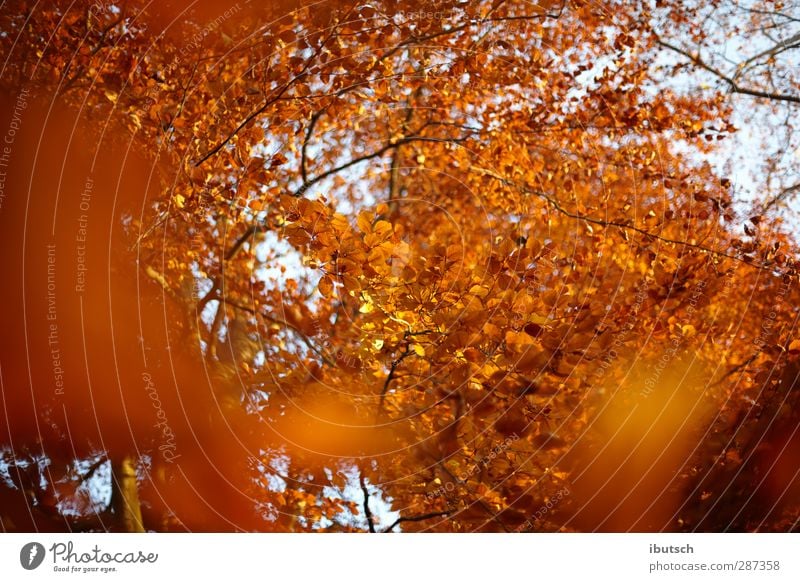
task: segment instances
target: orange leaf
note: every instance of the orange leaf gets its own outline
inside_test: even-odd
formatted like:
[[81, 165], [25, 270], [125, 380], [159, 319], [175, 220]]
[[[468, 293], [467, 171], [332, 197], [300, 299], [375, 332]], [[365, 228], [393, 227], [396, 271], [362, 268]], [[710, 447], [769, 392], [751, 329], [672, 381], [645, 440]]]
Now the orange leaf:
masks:
[[321, 278], [318, 285], [318, 289], [324, 297], [331, 297], [333, 290], [334, 285], [332, 280], [330, 276], [326, 275]]

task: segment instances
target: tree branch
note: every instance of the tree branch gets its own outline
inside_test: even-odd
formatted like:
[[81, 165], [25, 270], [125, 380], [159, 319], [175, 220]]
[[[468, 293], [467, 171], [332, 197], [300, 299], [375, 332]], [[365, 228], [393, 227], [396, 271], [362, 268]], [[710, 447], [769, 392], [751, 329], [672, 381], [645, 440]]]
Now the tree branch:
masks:
[[402, 138], [387, 144], [375, 151], [371, 153], [356, 157], [341, 165], [326, 171], [304, 182], [292, 195], [295, 197], [301, 197], [311, 186], [328, 177], [348, 168], [363, 162], [380, 157], [387, 152], [397, 148], [404, 144], [415, 142], [456, 143], [466, 140], [468, 136], [464, 136], [457, 138], [440, 138], [415, 135]]
[[[473, 504], [476, 504], [484, 510], [493, 522], [494, 521], [504, 532], [511, 533], [508, 528], [494, 511], [480, 498], [476, 498]], [[442, 459], [435, 459], [435, 463], [436, 467], [445, 473], [453, 483], [458, 483], [459, 479], [452, 473], [442, 461]]]
[[212, 286], [209, 290], [198, 302], [196, 311], [201, 313], [210, 300], [216, 298], [220, 287], [219, 279], [224, 276], [224, 263], [233, 259], [248, 240], [253, 238], [256, 234], [266, 232], [268, 228], [264, 225], [250, 225], [237, 239], [222, 259], [221, 270], [219, 277], [212, 280]]
[[661, 46], [677, 53], [687, 58], [695, 65], [711, 73], [721, 80], [728, 84], [732, 92], [755, 97], [787, 102], [796, 104], [800, 104], [800, 96], [778, 93], [774, 93], [752, 88], [744, 87], [740, 86], [737, 81], [704, 61], [699, 54], [693, 54], [681, 48], [662, 40], [656, 35], [656, 42]]
[[717, 386], [721, 384], [734, 374], [739, 371], [746, 367], [758, 357], [759, 353], [757, 353], [751, 356], [742, 362], [734, 366], [723, 374], [719, 379], [710, 386]]
[[762, 213], [768, 210], [777, 204], [785, 200], [786, 197], [791, 194], [796, 192], [800, 192], [800, 182], [799, 182], [785, 188], [765, 204], [762, 208]]
[[266, 314], [258, 310], [223, 298], [220, 301], [222, 305], [227, 305], [239, 310], [247, 312], [292, 330], [296, 333], [303, 343], [323, 360], [323, 362], [334, 368], [336, 363], [317, 347], [303, 331], [293, 324], [283, 319]]
[[79, 482], [83, 483], [92, 478], [93, 476], [99, 468], [108, 462], [108, 459], [106, 455], [102, 455], [99, 459], [88, 468], [86, 472], [80, 477]]
[[297, 81], [306, 76], [310, 67], [319, 56], [327, 43], [332, 37], [337, 28], [333, 26], [328, 34], [315, 51], [305, 62], [300, 72], [284, 84], [274, 97], [270, 98], [261, 106], [249, 115], [225, 138], [211, 149], [195, 163], [195, 167], [199, 166], [222, 149], [227, 144], [243, 129], [247, 126], [260, 115], [270, 106], [279, 100]]
[[384, 529], [381, 533], [389, 533], [393, 528], [402, 523], [407, 522], [417, 522], [438, 517], [448, 516], [453, 513], [452, 509], [443, 511], [428, 513], [416, 516], [406, 517], [400, 517], [394, 521], [391, 525]]
[[406, 344], [406, 349], [398, 358], [392, 361], [389, 373], [386, 378], [380, 395], [379, 406], [379, 411], [383, 409], [385, 398], [391, 383], [395, 378], [397, 368], [404, 359], [411, 355], [410, 344]]
[[325, 109], [319, 109], [314, 113], [310, 119], [301, 149], [301, 176], [304, 184], [308, 182], [307, 167], [307, 149], [309, 141], [312, 135], [317, 122], [324, 113]]
[[614, 227], [627, 231], [635, 232], [662, 242], [693, 248], [709, 254], [737, 261], [761, 269], [768, 269], [769, 265], [755, 263], [746, 256], [731, 255], [725, 252], [707, 247], [697, 243], [693, 243], [686, 240], [672, 239], [626, 223], [622, 222], [604, 220], [577, 213], [572, 212], [562, 207], [558, 201], [545, 193], [514, 182], [490, 170], [474, 167], [475, 171], [499, 181], [505, 185], [516, 189], [524, 194], [536, 196], [548, 202], [556, 211], [565, 216], [588, 223], [606, 227]]
[[771, 59], [783, 52], [800, 46], [800, 32], [789, 38], [780, 41], [776, 43], [772, 47], [761, 52], [749, 58], [740, 64], [736, 73], [733, 78], [734, 80], [739, 78], [750, 65], [763, 58], [767, 57]]
[[397, 209], [397, 193], [399, 181], [399, 164], [400, 148], [396, 148], [393, 152], [391, 162], [389, 174], [388, 197], [388, 205], [392, 213]]
[[377, 533], [374, 525], [373, 516], [371, 510], [369, 506], [369, 494], [363, 474], [360, 474], [359, 478], [360, 482], [361, 489], [364, 495], [363, 506], [364, 513], [367, 520], [369, 531], [371, 533]]

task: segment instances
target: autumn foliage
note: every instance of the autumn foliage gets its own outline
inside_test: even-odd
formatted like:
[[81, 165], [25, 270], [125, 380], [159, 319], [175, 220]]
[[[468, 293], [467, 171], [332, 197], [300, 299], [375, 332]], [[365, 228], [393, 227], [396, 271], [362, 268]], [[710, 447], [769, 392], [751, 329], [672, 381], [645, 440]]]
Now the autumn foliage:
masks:
[[665, 81], [658, 27], [685, 25], [693, 16], [677, 3], [619, 3], [615, 1], [331, 2], [305, 6], [292, 2], [18, 2], [0, 15], [2, 132], [10, 131], [0, 210], [3, 332], [0, 338], [0, 523], [4, 531], [739, 531], [795, 529], [800, 502], [797, 375], [800, 371], [796, 242], [778, 215], [736, 203], [730, 179], [709, 160], [736, 131], [725, 88], [688, 92]]

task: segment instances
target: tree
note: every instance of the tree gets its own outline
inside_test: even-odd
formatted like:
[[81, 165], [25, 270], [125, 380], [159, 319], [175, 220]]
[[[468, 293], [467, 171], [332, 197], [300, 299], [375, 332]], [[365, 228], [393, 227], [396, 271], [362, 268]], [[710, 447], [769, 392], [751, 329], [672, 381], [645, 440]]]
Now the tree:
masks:
[[723, 93], [687, 94], [668, 88], [655, 65], [658, 41], [649, 9], [610, 2], [404, 2], [398, 3], [329, 3], [325, 7], [204, 3], [57, 3], [45, 8], [24, 5], [2, 16], [4, 126], [19, 125], [10, 155], [0, 216], [5, 264], [15, 278], [0, 291], [9, 316], [0, 351], [4, 415], [1, 421], [4, 530], [200, 530], [337, 531], [738, 530], [795, 528], [798, 442], [796, 431], [796, 269], [794, 241], [768, 217], [734, 212], [730, 182], [698, 155], [712, 155], [734, 130]]

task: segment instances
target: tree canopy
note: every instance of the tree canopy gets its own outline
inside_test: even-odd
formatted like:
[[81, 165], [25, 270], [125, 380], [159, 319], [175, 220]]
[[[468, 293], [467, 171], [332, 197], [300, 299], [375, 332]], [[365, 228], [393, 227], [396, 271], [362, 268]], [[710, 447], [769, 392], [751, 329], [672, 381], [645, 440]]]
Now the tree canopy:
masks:
[[[747, 153], [773, 171], [756, 198], [743, 201], [722, 161], [756, 109], [780, 128], [779, 107], [796, 111], [799, 80], [772, 60], [793, 42], [785, 34], [732, 76], [697, 50], [717, 33], [690, 2], [460, 0], [295, 3], [76, 0], [46, 3], [18, 2], [0, 15], [2, 121], [0, 223], [6, 280], [0, 289], [4, 327], [0, 343], [0, 523], [4, 531], [785, 531], [796, 529], [799, 501], [797, 248], [792, 225], [774, 198], [791, 186], [791, 165], [764, 149]], [[764, 11], [792, 12], [765, 0], [746, 18], [712, 1], [718, 12], [768, 30]]]

